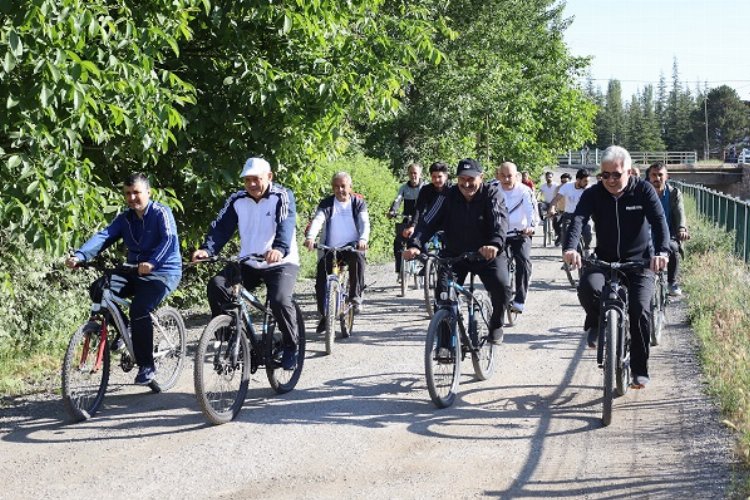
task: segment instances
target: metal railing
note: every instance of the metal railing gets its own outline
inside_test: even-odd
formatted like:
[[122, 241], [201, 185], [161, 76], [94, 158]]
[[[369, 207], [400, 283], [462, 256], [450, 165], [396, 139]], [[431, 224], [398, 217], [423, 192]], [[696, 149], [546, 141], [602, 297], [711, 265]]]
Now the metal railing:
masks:
[[[634, 165], [649, 165], [655, 162], [660, 161], [670, 165], [680, 164], [687, 165], [697, 164], [698, 156], [696, 151], [631, 151], [630, 153]], [[602, 150], [598, 149], [574, 151], [569, 151], [565, 154], [558, 156], [558, 165], [575, 166], [596, 165], [600, 164]]]
[[671, 180], [669, 182], [679, 188], [683, 194], [690, 196], [695, 200], [698, 212], [726, 231], [734, 234], [735, 240], [735, 253], [747, 263], [750, 263], [750, 202], [698, 185], [685, 183], [679, 181]]

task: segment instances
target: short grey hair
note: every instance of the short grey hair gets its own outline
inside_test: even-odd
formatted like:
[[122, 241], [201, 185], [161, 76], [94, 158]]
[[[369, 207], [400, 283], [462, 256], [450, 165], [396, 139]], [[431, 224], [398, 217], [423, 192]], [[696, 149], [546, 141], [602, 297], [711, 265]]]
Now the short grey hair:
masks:
[[347, 180], [350, 187], [352, 184], [352, 179], [349, 173], [348, 173], [344, 171], [341, 171], [336, 173], [332, 176], [331, 181], [332, 185], [337, 179], [343, 179]]
[[620, 146], [612, 145], [605, 149], [602, 155], [601, 164], [607, 163], [622, 162], [623, 168], [624, 170], [629, 171], [632, 166], [632, 161], [630, 153], [624, 148]]

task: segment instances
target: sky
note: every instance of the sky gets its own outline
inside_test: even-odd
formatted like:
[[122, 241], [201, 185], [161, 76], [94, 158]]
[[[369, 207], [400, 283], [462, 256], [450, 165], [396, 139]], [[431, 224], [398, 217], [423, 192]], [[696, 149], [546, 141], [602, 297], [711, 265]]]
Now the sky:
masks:
[[574, 19], [565, 32], [565, 39], [571, 54], [577, 56], [594, 56], [589, 69], [595, 83], [605, 93], [609, 79], [617, 79], [622, 83], [623, 99], [629, 101], [632, 95], [651, 82], [655, 90], [662, 72], [671, 88], [673, 60], [677, 59], [680, 79], [694, 94], [699, 82], [701, 89], [706, 81], [710, 89], [725, 84], [737, 90], [741, 99], [750, 100], [750, 0], [567, 0], [563, 15]]

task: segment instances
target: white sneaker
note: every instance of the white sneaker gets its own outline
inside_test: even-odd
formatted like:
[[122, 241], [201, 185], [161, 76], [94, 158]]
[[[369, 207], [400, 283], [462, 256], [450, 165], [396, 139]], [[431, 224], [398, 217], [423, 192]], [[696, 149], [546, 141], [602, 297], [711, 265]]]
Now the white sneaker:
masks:
[[511, 310], [514, 312], [519, 313], [523, 313], [524, 308], [524, 304], [513, 301], [511, 305]]
[[669, 295], [675, 297], [680, 296], [682, 295], [682, 291], [680, 287], [676, 283], [669, 285]]

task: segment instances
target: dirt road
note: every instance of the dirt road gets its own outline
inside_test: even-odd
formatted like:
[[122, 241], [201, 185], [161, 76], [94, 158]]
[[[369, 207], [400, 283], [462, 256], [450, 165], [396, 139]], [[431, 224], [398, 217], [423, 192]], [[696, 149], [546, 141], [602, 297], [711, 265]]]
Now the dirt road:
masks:
[[[467, 361], [458, 399], [452, 408], [437, 410], [429, 400], [423, 374], [423, 340], [428, 321], [417, 290], [410, 291], [404, 299], [397, 297], [395, 277], [389, 268], [372, 266], [367, 281], [372, 283], [363, 315], [357, 319], [355, 337], [337, 344], [333, 355], [324, 357], [322, 340], [314, 333], [313, 298], [309, 293], [301, 295], [310, 339], [305, 369], [296, 391], [276, 397], [261, 371], [254, 375], [246, 405], [235, 422], [217, 427], [206, 424], [193, 395], [192, 366], [187, 367], [176, 390], [157, 396], [137, 387], [125, 386], [108, 394], [104, 407], [92, 421], [67, 425], [59, 397], [50, 394], [12, 401], [0, 414], [0, 498], [424, 498], [523, 497], [614, 498], [721, 498], [727, 494], [732, 464], [731, 438], [720, 425], [720, 417], [704, 395], [690, 332], [680, 302], [671, 305], [664, 345], [652, 349], [652, 384], [616, 400], [612, 425], [604, 429], [600, 422], [601, 374], [581, 335], [582, 313], [559, 265], [559, 249], [542, 249], [535, 240], [533, 280], [527, 310], [516, 327], [507, 329], [499, 369], [491, 381], [475, 382]], [[191, 354], [203, 323], [190, 331]]]

